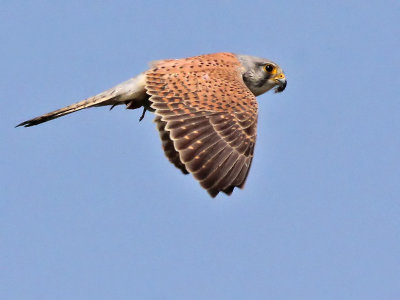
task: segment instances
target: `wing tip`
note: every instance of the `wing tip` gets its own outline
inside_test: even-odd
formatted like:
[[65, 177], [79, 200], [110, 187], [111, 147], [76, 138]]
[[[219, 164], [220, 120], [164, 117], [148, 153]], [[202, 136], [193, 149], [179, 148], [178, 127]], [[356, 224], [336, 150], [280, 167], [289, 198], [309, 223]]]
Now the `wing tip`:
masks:
[[[207, 189], [208, 194], [213, 198], [214, 198], [221, 192], [222, 192], [228, 196], [231, 196], [236, 186], [237, 187], [239, 186], [232, 185], [233, 186], [229, 186], [229, 187], [222, 190], [217, 188], [211, 188]], [[240, 185], [239, 188], [244, 189]]]
[[207, 189], [208, 194], [213, 198], [214, 198], [218, 195], [220, 191], [218, 189], [210, 188], [212, 189]]

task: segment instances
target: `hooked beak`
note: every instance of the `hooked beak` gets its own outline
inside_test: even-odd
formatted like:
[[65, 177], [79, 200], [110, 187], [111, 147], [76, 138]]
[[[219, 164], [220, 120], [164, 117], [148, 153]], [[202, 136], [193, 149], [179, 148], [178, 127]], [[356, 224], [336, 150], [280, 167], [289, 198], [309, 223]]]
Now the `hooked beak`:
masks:
[[285, 75], [282, 73], [280, 74], [274, 78], [275, 82], [277, 86], [275, 90], [275, 93], [279, 93], [285, 90], [285, 89], [287, 85], [287, 81]]

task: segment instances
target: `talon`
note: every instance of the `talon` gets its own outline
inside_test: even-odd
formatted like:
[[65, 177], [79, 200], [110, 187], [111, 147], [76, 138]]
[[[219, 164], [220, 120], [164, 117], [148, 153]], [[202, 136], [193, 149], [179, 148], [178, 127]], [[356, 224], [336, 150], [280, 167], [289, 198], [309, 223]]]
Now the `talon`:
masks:
[[146, 112], [146, 108], [144, 106], [143, 111], [141, 117], [139, 118], [139, 122], [143, 120], [144, 117]]
[[111, 111], [114, 107], [118, 105], [117, 103], [115, 104], [113, 104], [110, 108], [109, 110]]

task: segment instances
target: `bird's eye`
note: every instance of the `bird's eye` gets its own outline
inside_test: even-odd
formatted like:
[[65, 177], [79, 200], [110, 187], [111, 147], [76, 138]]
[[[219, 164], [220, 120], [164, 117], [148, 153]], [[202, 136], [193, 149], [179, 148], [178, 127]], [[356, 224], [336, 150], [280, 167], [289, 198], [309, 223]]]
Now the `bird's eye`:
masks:
[[275, 67], [274, 66], [270, 64], [266, 64], [264, 67], [264, 70], [269, 73], [273, 73], [275, 71]]

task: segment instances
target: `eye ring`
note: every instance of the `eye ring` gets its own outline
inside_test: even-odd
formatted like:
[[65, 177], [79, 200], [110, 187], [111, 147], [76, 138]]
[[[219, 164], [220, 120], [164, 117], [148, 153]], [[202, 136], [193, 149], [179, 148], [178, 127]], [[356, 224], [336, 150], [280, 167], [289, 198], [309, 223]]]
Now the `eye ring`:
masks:
[[273, 73], [276, 69], [276, 67], [271, 64], [267, 64], [264, 66], [264, 70], [269, 73]]

